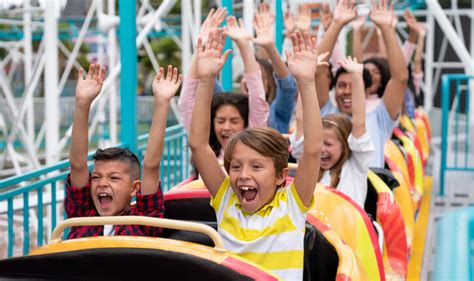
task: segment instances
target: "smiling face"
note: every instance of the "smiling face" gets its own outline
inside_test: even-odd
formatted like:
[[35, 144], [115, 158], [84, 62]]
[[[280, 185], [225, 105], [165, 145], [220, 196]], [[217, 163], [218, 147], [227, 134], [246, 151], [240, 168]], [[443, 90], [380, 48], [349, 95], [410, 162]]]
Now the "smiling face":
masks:
[[108, 216], [121, 215], [129, 206], [131, 201], [131, 197], [135, 195], [140, 184], [140, 180], [132, 180], [130, 168], [128, 164], [121, 161], [106, 161], [96, 160], [94, 164], [94, 169], [91, 175], [91, 196], [97, 211], [102, 216]]
[[233, 147], [229, 170], [229, 174], [231, 185], [241, 204], [244, 211], [248, 213], [254, 213], [270, 202], [274, 197], [276, 190], [276, 186], [282, 185], [286, 178], [286, 169], [277, 175], [272, 157], [265, 157], [255, 150], [239, 141]]
[[213, 122], [215, 135], [222, 148], [226, 148], [225, 147], [230, 137], [234, 134], [244, 129], [245, 124], [243, 119], [238, 110], [234, 105], [227, 104], [219, 107], [216, 112]]
[[382, 78], [380, 70], [375, 64], [371, 63], [365, 63], [364, 66], [369, 72], [371, 76], [372, 80], [372, 85], [368, 88], [366, 89], [366, 93], [369, 95], [373, 94], [377, 94], [378, 89], [382, 86], [381, 85]]
[[336, 133], [333, 129], [323, 128], [323, 147], [321, 153], [321, 160], [320, 165], [321, 169], [325, 170], [329, 170], [333, 168], [338, 162], [342, 156], [342, 152], [343, 146]]
[[341, 112], [350, 115], [352, 114], [352, 78], [350, 73], [341, 73], [338, 77], [335, 86], [335, 97], [337, 105]]

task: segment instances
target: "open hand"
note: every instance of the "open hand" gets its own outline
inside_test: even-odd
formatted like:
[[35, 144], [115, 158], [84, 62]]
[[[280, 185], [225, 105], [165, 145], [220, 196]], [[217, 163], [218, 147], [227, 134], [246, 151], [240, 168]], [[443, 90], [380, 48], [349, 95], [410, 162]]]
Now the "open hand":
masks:
[[166, 79], [164, 76], [164, 70], [162, 66], [160, 70], [155, 77], [153, 81], [152, 87], [154, 96], [158, 99], [162, 99], [168, 101], [175, 95], [182, 81], [182, 76], [180, 73], [178, 76], [178, 71], [177, 67], [173, 67], [169, 64], [167, 70]]
[[294, 32], [295, 28], [295, 22], [294, 18], [291, 14], [290, 11], [287, 11], [284, 16], [284, 24], [287, 36], [289, 36]]
[[338, 61], [338, 65], [339, 63], [347, 72], [352, 73], [362, 74], [363, 72], [363, 64], [357, 62], [357, 58], [353, 58], [349, 56], [346, 57], [348, 58], [343, 58], [342, 60]]
[[334, 10], [333, 17], [333, 21], [338, 23], [344, 25], [351, 21], [357, 17], [357, 12], [355, 8], [355, 5], [354, 0], [351, 1], [347, 0], [339, 0]]
[[418, 23], [414, 15], [407, 9], [404, 12], [404, 18], [408, 27], [409, 31], [418, 33]]
[[396, 20], [396, 17], [393, 10], [393, 4], [389, 5], [388, 4], [387, 0], [381, 0], [379, 4], [374, 1], [372, 3], [372, 8], [370, 14], [370, 18], [373, 23], [378, 27], [380, 28], [387, 27], [393, 27], [394, 20]]
[[204, 40], [202, 44], [205, 44], [205, 40], [207, 40], [209, 33], [209, 32], [217, 30], [223, 21], [224, 21], [227, 14], [227, 11], [225, 7], [221, 7], [216, 10], [212, 9], [211, 9], [208, 15], [202, 24], [199, 33], [198, 38], [202, 38]]
[[[271, 46], [275, 44], [273, 24], [274, 22], [274, 14], [270, 13], [266, 3], [261, 9], [259, 5], [259, 11], [255, 15], [253, 23], [255, 28], [256, 34], [256, 38], [252, 38], [253, 42], [264, 47]], [[264, 3], [260, 4], [261, 5]]]
[[223, 29], [218, 29], [214, 32], [215, 31], [210, 31], [207, 41], [205, 45], [201, 42], [203, 42], [202, 38], [198, 38], [197, 49], [197, 79], [215, 79], [222, 68], [229, 55], [232, 50], [228, 50], [222, 53], [224, 47], [226, 36], [223, 32]]
[[105, 67], [101, 67], [100, 64], [90, 64], [88, 73], [85, 79], [83, 77], [84, 69], [80, 67], [76, 89], [76, 102], [84, 103], [90, 105], [93, 101], [99, 94], [102, 88], [106, 75], [106, 71]]
[[299, 30], [302, 32], [308, 30], [310, 30], [311, 26], [311, 10], [304, 5], [300, 5], [298, 8], [298, 15], [296, 16], [295, 23], [295, 29]]
[[228, 36], [234, 41], [239, 44], [239, 43], [243, 43], [250, 40], [251, 38], [250, 34], [247, 31], [244, 27], [242, 20], [243, 19], [239, 19], [239, 23], [234, 16], [230, 16], [226, 18], [227, 24], [227, 26], [225, 30], [225, 34]]
[[321, 11], [321, 15], [320, 19], [321, 23], [322, 24], [325, 31], [327, 31], [333, 19], [333, 15], [331, 11], [328, 3], [323, 3], [322, 6]]
[[297, 81], [302, 82], [309, 82], [314, 83], [315, 75], [318, 63], [318, 54], [317, 50], [316, 37], [311, 37], [308, 31], [306, 31], [302, 34], [298, 30], [290, 36], [291, 37], [293, 48], [293, 52], [286, 51], [286, 54], [288, 62], [288, 67], [290, 71]]

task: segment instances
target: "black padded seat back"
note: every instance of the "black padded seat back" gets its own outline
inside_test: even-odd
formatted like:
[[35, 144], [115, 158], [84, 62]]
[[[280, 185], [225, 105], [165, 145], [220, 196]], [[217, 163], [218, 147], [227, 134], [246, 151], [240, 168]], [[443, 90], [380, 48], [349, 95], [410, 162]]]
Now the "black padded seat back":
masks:
[[332, 244], [326, 239], [319, 229], [310, 223], [306, 223], [306, 228], [304, 242], [304, 275], [303, 280], [307, 281], [322, 280], [336, 280], [337, 270], [339, 262], [339, 258], [336, 250]]
[[216, 217], [214, 209], [210, 205], [210, 197], [192, 197], [190, 198], [184, 198], [169, 200], [165, 200], [165, 208], [164, 217], [170, 219], [182, 220], [199, 221], [216, 221]]
[[371, 167], [370, 170], [379, 176], [385, 183], [392, 191], [396, 188], [400, 186], [399, 182], [397, 180], [389, 169]]
[[[376, 190], [371, 181], [367, 177], [367, 181], [368, 189], [367, 194], [364, 206], [364, 209], [367, 213], [372, 219], [372, 220], [376, 220], [378, 195]], [[383, 168], [379, 168], [371, 167], [370, 170], [376, 174], [392, 191], [399, 186], [399, 183], [390, 171], [390, 170]]]
[[[184, 198], [169, 200], [165, 200], [165, 207], [164, 218], [170, 219], [190, 221], [205, 224], [212, 227], [217, 231], [217, 222], [214, 209], [210, 205], [210, 198], [202, 197], [198, 197], [194, 198]], [[194, 232], [170, 229], [164, 229], [163, 233], [163, 237], [173, 239], [196, 243], [208, 246], [214, 247], [214, 244], [208, 236], [203, 234]]]

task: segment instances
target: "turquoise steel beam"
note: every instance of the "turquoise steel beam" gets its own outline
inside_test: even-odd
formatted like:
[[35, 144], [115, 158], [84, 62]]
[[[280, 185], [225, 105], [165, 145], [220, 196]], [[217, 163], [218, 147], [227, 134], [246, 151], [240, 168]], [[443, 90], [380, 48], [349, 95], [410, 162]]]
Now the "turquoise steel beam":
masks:
[[119, 0], [119, 8], [120, 24], [119, 28], [120, 46], [120, 61], [121, 65], [120, 82], [120, 92], [121, 108], [120, 112], [121, 120], [121, 130], [120, 134], [121, 142], [134, 153], [137, 153], [137, 100], [136, 96], [137, 88], [137, 55], [136, 38], [137, 34], [136, 25], [136, 2], [128, 0]]
[[[233, 56], [231, 52], [222, 70], [221, 75], [222, 86], [225, 92], [229, 92], [232, 91], [232, 86], [233, 82], [232, 77], [233, 73], [232, 72], [232, 60]], [[228, 15], [232, 15], [233, 13], [232, 2], [234, 1], [230, 0], [223, 0], [222, 2], [222, 6], [227, 8]], [[227, 38], [226, 41], [224, 50], [231, 49], [232, 49], [232, 42], [230, 38]]]
[[283, 24], [282, 0], [275, 0], [275, 16], [277, 20], [275, 22], [275, 43], [278, 50], [280, 54], [282, 54], [283, 38], [283, 29], [284, 31]]
[[447, 142], [448, 128], [449, 110], [450, 90], [449, 92], [450, 83], [450, 79], [448, 75], [442, 75], [442, 93], [441, 91], [442, 98], [442, 124], [441, 133], [442, 137], [441, 150], [440, 185], [440, 189], [439, 193], [440, 197], [445, 195], [444, 188], [445, 176], [445, 172], [447, 164], [446, 162], [447, 158]]
[[[474, 76], [463, 74], [446, 74], [442, 76], [441, 93], [442, 122], [441, 131], [441, 159], [439, 175], [440, 181], [440, 185], [439, 196], [445, 196], [445, 177], [446, 171], [463, 171], [467, 172], [472, 171], [474, 167], [467, 167], [466, 160], [464, 167], [458, 167], [456, 151], [454, 158], [454, 162], [453, 166], [448, 166], [447, 160], [448, 146], [448, 134], [449, 129], [448, 124], [449, 118], [449, 114], [451, 107], [450, 101], [451, 93], [450, 91], [451, 81], [455, 81], [456, 88], [455, 93], [459, 103], [460, 98], [459, 93], [460, 82], [465, 80], [468, 86], [469, 84], [469, 80], [473, 80]], [[458, 116], [457, 116], [460, 110], [459, 104], [454, 110], [456, 115], [455, 118], [455, 130], [454, 134], [455, 140], [455, 146], [454, 150], [457, 150]], [[466, 113], [469, 117], [469, 107], [466, 105]], [[469, 153], [467, 145], [465, 149], [465, 154]], [[465, 99], [469, 102], [470, 96]], [[467, 95], [471, 94], [468, 90], [466, 94]], [[469, 129], [467, 127], [466, 129], [467, 134]], [[465, 126], [469, 126], [468, 122]]]

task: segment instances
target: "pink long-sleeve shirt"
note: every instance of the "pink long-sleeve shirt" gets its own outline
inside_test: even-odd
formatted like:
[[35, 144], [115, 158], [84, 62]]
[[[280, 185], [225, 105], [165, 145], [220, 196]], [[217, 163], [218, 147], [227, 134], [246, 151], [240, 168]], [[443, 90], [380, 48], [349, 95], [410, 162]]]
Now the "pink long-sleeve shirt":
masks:
[[[249, 127], [262, 126], [266, 126], [269, 115], [269, 105], [265, 98], [265, 94], [261, 71], [253, 73], [248, 73], [244, 74], [247, 85], [249, 97]], [[189, 132], [191, 121], [192, 113], [194, 106], [199, 80], [197, 79], [184, 79], [182, 89], [178, 103], [178, 110], [183, 124], [186, 130]]]
[[[269, 105], [265, 98], [265, 93], [261, 71], [253, 73], [244, 73], [249, 95], [249, 112], [248, 121], [249, 127], [262, 126], [266, 126], [269, 115]], [[190, 129], [192, 113], [194, 106], [199, 80], [188, 78], [183, 80], [183, 85], [179, 100], [178, 101], [178, 109], [184, 128], [189, 132]], [[223, 152], [222, 150], [218, 160], [222, 160]]]

